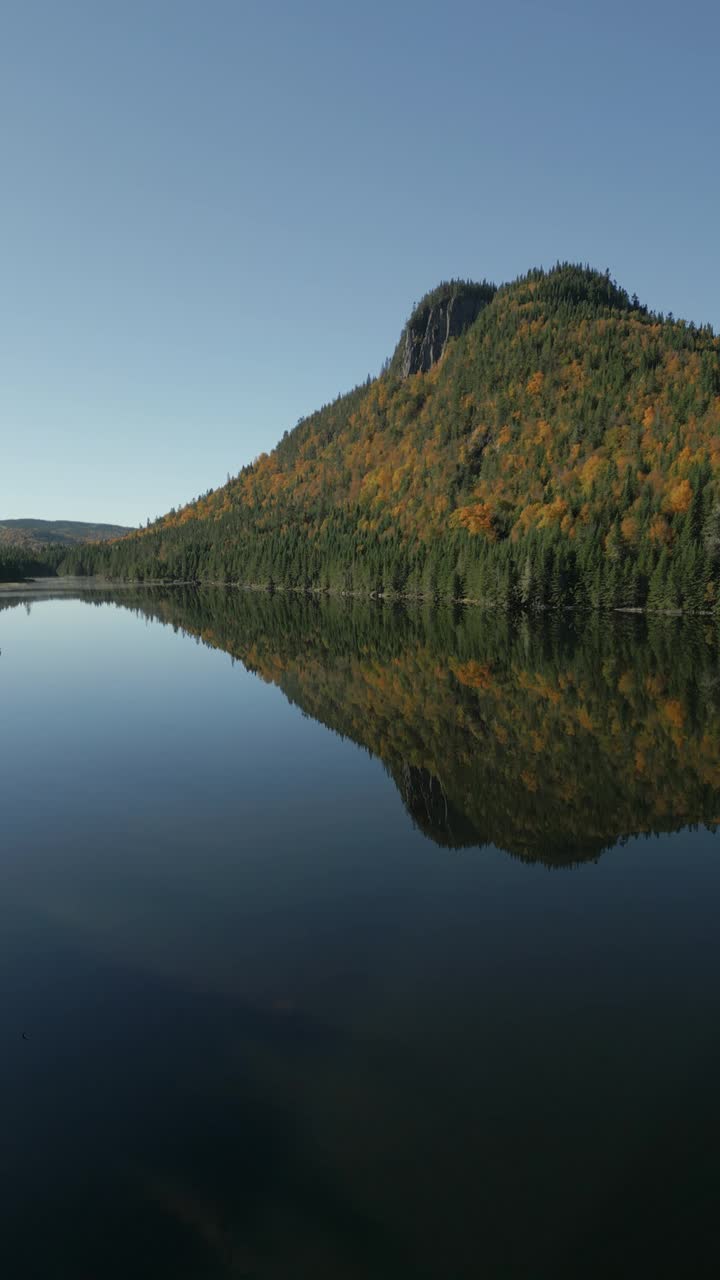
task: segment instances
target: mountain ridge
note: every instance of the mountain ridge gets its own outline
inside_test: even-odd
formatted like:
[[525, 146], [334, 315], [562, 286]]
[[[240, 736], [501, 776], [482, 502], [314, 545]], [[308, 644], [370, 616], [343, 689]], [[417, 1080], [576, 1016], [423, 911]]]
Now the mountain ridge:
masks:
[[132, 531], [129, 526], [100, 523], [64, 520], [48, 520], [29, 518], [0, 519], [0, 542], [21, 545], [30, 545], [39, 549], [48, 544], [71, 545], [78, 542], [93, 541], [102, 541], [126, 535]]
[[111, 547], [71, 552], [61, 571], [110, 573], [120, 577], [217, 580], [291, 589], [450, 598], [531, 608], [559, 606], [715, 609], [720, 596], [720, 344], [711, 329], [651, 313], [605, 273], [565, 262], [549, 272], [534, 270], [505, 286], [451, 280], [429, 293], [414, 309], [382, 374], [311, 414], [233, 479]]

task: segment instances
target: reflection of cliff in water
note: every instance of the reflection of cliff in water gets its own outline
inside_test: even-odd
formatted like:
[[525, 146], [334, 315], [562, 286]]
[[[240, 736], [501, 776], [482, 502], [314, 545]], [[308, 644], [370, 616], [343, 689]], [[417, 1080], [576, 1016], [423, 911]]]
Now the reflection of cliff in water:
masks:
[[478, 844], [478, 834], [466, 816], [453, 805], [440, 780], [425, 768], [404, 762], [400, 766], [389, 770], [401, 796], [405, 806], [415, 825], [438, 844], [448, 847], [457, 847]]
[[[584, 615], [565, 620], [555, 618], [515, 619], [475, 611], [416, 611], [350, 602], [206, 588], [145, 588], [109, 596], [116, 604], [140, 610], [231, 654], [314, 718], [382, 759], [417, 827], [440, 845], [454, 847], [494, 844], [525, 859], [560, 865], [591, 858], [631, 834], [673, 831], [696, 822], [713, 826], [720, 815], [720, 692], [717, 631], [710, 620]], [[98, 603], [109, 597], [97, 592], [89, 599]]]

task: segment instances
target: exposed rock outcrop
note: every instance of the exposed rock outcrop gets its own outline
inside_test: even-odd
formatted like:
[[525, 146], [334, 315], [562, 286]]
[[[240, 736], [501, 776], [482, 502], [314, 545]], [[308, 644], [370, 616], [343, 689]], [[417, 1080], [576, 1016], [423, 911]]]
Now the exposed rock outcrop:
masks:
[[491, 299], [494, 290], [474, 285], [447, 286], [437, 290], [421, 303], [406, 326], [402, 346], [402, 376], [406, 377], [419, 372], [427, 372], [441, 357], [449, 340], [459, 336], [473, 323], [482, 309]]

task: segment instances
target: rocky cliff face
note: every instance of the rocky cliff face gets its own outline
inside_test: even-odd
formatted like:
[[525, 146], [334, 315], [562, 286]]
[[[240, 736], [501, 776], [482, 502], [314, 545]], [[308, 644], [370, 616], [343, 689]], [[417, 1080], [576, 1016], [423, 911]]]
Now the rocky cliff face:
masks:
[[449, 340], [458, 336], [472, 324], [489, 299], [475, 289], [461, 289], [420, 306], [409, 321], [405, 331], [402, 349], [402, 376], [406, 377], [419, 372], [427, 372], [441, 357]]

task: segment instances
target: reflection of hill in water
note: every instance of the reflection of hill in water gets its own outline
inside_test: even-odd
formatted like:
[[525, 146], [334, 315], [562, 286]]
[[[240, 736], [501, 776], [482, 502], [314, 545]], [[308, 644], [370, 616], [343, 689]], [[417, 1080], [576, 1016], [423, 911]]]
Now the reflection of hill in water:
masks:
[[696, 822], [712, 825], [720, 814], [720, 682], [717, 665], [717, 634], [711, 622], [584, 615], [569, 623], [555, 619], [515, 620], [479, 612], [414, 612], [364, 604], [209, 589], [148, 589], [119, 594], [117, 602], [172, 624], [233, 655], [317, 720], [361, 745], [384, 762], [415, 824], [438, 844], [455, 847], [492, 843], [525, 859], [560, 865], [593, 857], [628, 834], [672, 831]]

